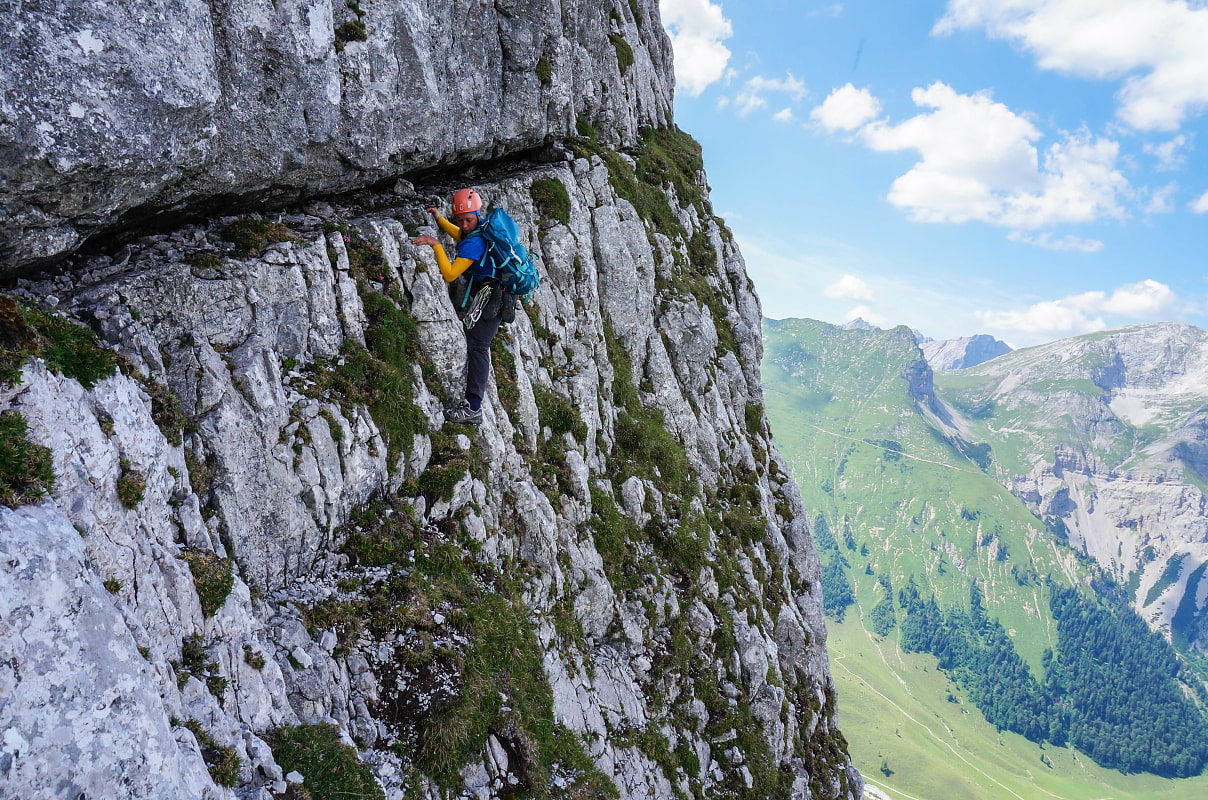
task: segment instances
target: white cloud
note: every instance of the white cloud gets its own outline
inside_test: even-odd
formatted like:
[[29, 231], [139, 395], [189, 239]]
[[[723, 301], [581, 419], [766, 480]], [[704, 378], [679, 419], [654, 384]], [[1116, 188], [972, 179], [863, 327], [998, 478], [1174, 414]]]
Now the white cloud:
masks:
[[1111, 315], [1126, 321], [1156, 319], [1174, 307], [1178, 301], [1176, 294], [1166, 285], [1151, 279], [1119, 287], [1109, 295], [1101, 291], [1091, 291], [1051, 301], [1038, 302], [1024, 309], [1011, 311], [977, 311], [976, 316], [988, 328], [994, 331], [1048, 337], [1070, 336], [1104, 329], [1108, 326], [1105, 315]]
[[845, 274], [837, 281], [825, 287], [822, 292], [825, 297], [869, 301], [874, 299], [871, 289], [866, 282], [859, 278], [850, 274]]
[[721, 79], [725, 73], [731, 53], [722, 43], [732, 36], [732, 27], [720, 6], [706, 0], [660, 0], [660, 14], [673, 46], [675, 75], [678, 86], [694, 97], [698, 96], [711, 84]]
[[861, 127], [875, 118], [881, 111], [881, 104], [868, 89], [857, 89], [849, 83], [830, 93], [821, 105], [814, 108], [809, 117], [830, 132], [840, 130], [851, 131]]
[[807, 16], [813, 17], [818, 16], [826, 16], [834, 18], [838, 18], [843, 14], [844, 6], [840, 3], [835, 3], [819, 9], [813, 9], [807, 12]]
[[1118, 288], [1098, 306], [1105, 312], [1133, 318], [1142, 318], [1160, 315], [1175, 305], [1177, 297], [1170, 287], [1152, 279], [1148, 279], [1143, 281]]
[[1017, 229], [1035, 229], [1061, 223], [1088, 222], [1104, 217], [1122, 217], [1124, 213], [1118, 199], [1132, 190], [1116, 164], [1120, 152], [1117, 142], [1092, 136], [1086, 131], [1066, 133], [1046, 151], [1041, 169], [1035, 143], [1042, 135], [1029, 119], [994, 101], [988, 91], [965, 96], [938, 82], [911, 92], [915, 104], [929, 110], [894, 126], [881, 120], [864, 126], [858, 133], [868, 147], [881, 151], [916, 150], [922, 158], [912, 169], [894, 181], [888, 196], [890, 202], [906, 210], [912, 220], [922, 222], [963, 222], [975, 220]]
[[1172, 198], [1177, 190], [1177, 184], [1172, 182], [1158, 189], [1149, 190], [1149, 200], [1146, 206], [1146, 212], [1150, 214], [1156, 214], [1171, 213], [1176, 209]]
[[1188, 137], [1182, 133], [1172, 139], [1157, 145], [1149, 144], [1143, 144], [1143, 151], [1157, 159], [1156, 168], [1161, 171], [1175, 171], [1181, 169], [1186, 164], [1186, 154], [1182, 152], [1188, 143]]
[[1037, 303], [1021, 311], [994, 312], [988, 311], [978, 311], [977, 316], [988, 329], [997, 332], [1010, 332], [1061, 337], [1075, 335], [1103, 329], [1106, 325], [1102, 318], [1089, 319], [1078, 309], [1063, 301], [1059, 300]]
[[768, 102], [764, 95], [770, 93], [787, 93], [794, 99], [799, 100], [804, 96], [806, 88], [804, 82], [789, 73], [783, 78], [768, 78], [757, 75], [746, 81], [734, 100], [734, 105], [739, 116], [745, 116], [755, 110], [767, 107]]
[[1029, 234], [1018, 231], [1012, 231], [1007, 238], [1012, 241], [1052, 250], [1091, 253], [1099, 252], [1105, 246], [1102, 241], [1083, 238], [1071, 235], [1055, 237], [1050, 232], [1044, 232], [1037, 234]]
[[773, 115], [773, 119], [778, 122], [791, 123], [794, 119], [792, 108], [786, 107]]
[[1200, 214], [1208, 213], [1208, 190], [1205, 193], [1191, 203], [1190, 206], [1191, 210], [1195, 213]]
[[933, 34], [944, 35], [960, 29], [981, 28], [992, 38], [1005, 39], [1032, 53], [1040, 67], [1100, 80], [1120, 80], [1117, 115], [1127, 125], [1140, 130], [1176, 130], [1186, 117], [1208, 108], [1208, 8], [1201, 3], [1182, 0], [964, 0], [950, 0], [945, 14], [933, 28]]

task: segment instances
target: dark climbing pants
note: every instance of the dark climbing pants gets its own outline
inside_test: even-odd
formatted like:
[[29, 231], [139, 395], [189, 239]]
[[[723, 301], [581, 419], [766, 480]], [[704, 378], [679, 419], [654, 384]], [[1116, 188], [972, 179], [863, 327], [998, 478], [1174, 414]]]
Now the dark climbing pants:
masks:
[[501, 324], [501, 302], [489, 302], [484, 310], [483, 316], [473, 328], [466, 332], [467, 350], [466, 398], [474, 408], [480, 407], [485, 392], [491, 364], [490, 357], [490, 349], [491, 343]]

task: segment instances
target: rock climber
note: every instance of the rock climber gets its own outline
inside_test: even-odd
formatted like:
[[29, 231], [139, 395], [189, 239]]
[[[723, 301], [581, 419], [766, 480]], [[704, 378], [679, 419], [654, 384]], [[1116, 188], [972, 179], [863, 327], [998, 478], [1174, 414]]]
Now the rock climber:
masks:
[[479, 425], [483, 420], [482, 403], [490, 369], [490, 345], [501, 324], [514, 318], [514, 302], [512, 296], [504, 294], [487, 259], [487, 241], [479, 234], [484, 212], [482, 198], [474, 188], [457, 190], [452, 199], [452, 221], [443, 217], [437, 207], [426, 209], [441, 229], [459, 243], [452, 263], [442, 245], [435, 237], [423, 235], [412, 239], [411, 244], [432, 246], [443, 279], [453, 285], [451, 295], [462, 319], [467, 345], [467, 363], [465, 397], [461, 402], [444, 410], [444, 418], [451, 423]]

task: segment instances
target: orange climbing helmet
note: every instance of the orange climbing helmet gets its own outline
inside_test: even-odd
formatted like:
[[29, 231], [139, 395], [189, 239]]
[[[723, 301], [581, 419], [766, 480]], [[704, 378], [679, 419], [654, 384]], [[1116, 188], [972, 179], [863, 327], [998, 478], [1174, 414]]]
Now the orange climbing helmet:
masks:
[[457, 191], [453, 196], [452, 201], [452, 210], [454, 215], [477, 212], [481, 211], [483, 204], [480, 196], [475, 189], [469, 188]]

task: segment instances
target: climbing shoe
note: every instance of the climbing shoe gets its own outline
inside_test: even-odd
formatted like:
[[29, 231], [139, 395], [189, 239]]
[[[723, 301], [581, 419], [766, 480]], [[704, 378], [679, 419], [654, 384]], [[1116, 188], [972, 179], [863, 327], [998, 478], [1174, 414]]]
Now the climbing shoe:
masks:
[[481, 409], [474, 411], [467, 400], [463, 400], [458, 405], [444, 409], [444, 417], [449, 423], [479, 425], [483, 422], [483, 414]]

